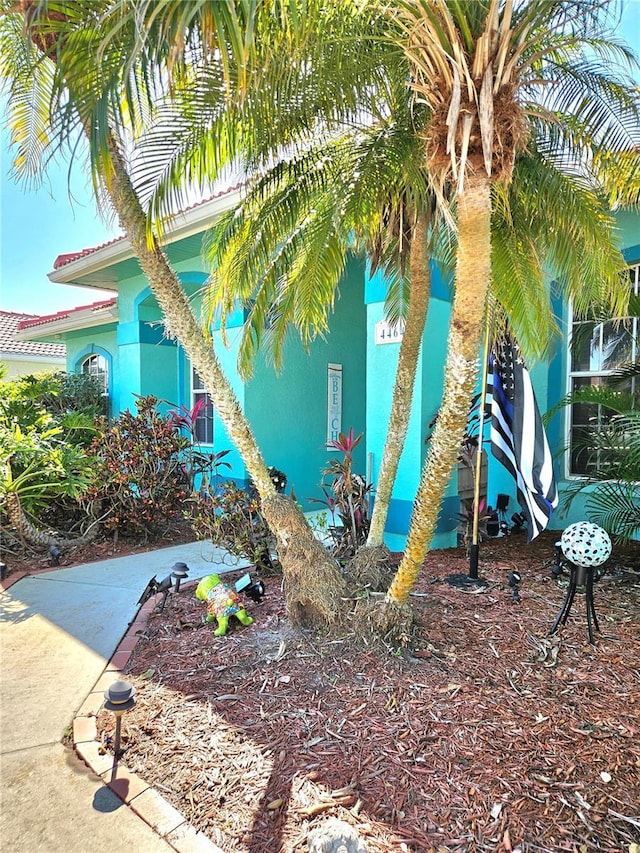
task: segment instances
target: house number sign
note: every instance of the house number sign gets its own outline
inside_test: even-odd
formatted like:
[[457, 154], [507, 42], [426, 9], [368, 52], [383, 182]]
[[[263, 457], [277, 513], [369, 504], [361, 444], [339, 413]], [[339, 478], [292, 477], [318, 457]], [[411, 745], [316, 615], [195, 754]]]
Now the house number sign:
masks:
[[391, 324], [386, 320], [382, 320], [375, 324], [375, 345], [400, 343], [403, 337], [405, 328], [405, 321], [401, 320], [396, 324]]

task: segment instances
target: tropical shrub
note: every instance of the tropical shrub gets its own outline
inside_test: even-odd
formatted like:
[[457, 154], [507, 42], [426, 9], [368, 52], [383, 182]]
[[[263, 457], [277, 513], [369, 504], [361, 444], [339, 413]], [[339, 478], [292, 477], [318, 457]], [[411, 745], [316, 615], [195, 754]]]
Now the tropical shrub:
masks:
[[585, 506], [586, 518], [605, 529], [619, 542], [637, 538], [640, 531], [640, 412], [635, 406], [633, 394], [618, 390], [618, 386], [625, 385], [632, 376], [640, 374], [640, 364], [628, 366], [609, 377], [610, 386], [593, 386], [582, 388], [564, 398], [549, 416], [559, 407], [577, 403], [599, 407], [605, 416], [600, 418], [597, 429], [585, 430], [574, 439], [574, 452], [581, 454], [587, 475], [572, 482], [565, 497], [565, 507], [568, 508], [578, 495], [588, 490]]
[[262, 514], [259, 498], [256, 494], [238, 487], [234, 482], [229, 481], [221, 485], [217, 490], [195, 494], [189, 503], [186, 515], [198, 539], [209, 540], [215, 545], [225, 549], [233, 555], [246, 558], [263, 571], [270, 572], [277, 568], [276, 563], [271, 556], [275, 549], [275, 541]]
[[362, 475], [353, 472], [353, 452], [362, 439], [362, 433], [355, 438], [352, 427], [347, 435], [340, 433], [338, 439], [330, 443], [343, 454], [343, 458], [331, 460], [323, 471], [324, 483], [320, 486], [325, 499], [312, 499], [315, 503], [320, 503], [327, 507], [335, 523], [328, 525], [328, 531], [332, 539], [331, 551], [337, 559], [343, 561], [355, 555], [357, 549], [366, 543], [370, 524], [370, 499], [372, 487]]
[[157, 410], [158, 400], [152, 395], [136, 399], [136, 414], [126, 410], [110, 425], [102, 421], [104, 433], [94, 440], [92, 450], [98, 462], [97, 475], [87, 497], [102, 518], [104, 526], [116, 535], [120, 532], [133, 532], [143, 534], [145, 538], [150, 534], [157, 534], [175, 514], [181, 502], [188, 494], [181, 465], [181, 454], [188, 444], [188, 439], [181, 435], [172, 416], [159, 414]]
[[175, 427], [188, 437], [189, 441], [181, 456], [180, 466], [183, 474], [187, 490], [191, 493], [198, 491], [207, 492], [211, 484], [217, 484], [219, 480], [221, 467], [231, 470], [231, 465], [223, 459], [232, 451], [228, 449], [217, 452], [203, 448], [198, 438], [196, 427], [198, 417], [206, 405], [205, 399], [199, 398], [191, 409], [184, 406], [170, 411], [169, 416]]
[[[24, 538], [29, 539], [36, 529], [28, 519], [40, 526], [69, 533], [77, 525], [83, 528], [88, 519], [79, 502], [93, 479], [94, 463], [87, 453], [87, 448], [95, 434], [95, 424], [90, 405], [80, 409], [74, 408], [74, 400], [80, 406], [80, 400], [67, 395], [65, 407], [51, 405], [52, 400], [59, 399], [68, 376], [60, 373], [21, 377], [0, 382], [0, 508], [7, 514], [14, 529]], [[89, 383], [84, 383], [83, 388], [91, 390]]]

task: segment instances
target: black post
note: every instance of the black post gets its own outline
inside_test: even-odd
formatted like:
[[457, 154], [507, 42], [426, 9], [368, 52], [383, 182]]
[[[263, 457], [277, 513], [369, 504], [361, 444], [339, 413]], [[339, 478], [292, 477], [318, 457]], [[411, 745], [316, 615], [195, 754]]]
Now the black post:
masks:
[[470, 546], [470, 550], [469, 577], [473, 579], [479, 578], [478, 577], [479, 549], [479, 543], [475, 542]]

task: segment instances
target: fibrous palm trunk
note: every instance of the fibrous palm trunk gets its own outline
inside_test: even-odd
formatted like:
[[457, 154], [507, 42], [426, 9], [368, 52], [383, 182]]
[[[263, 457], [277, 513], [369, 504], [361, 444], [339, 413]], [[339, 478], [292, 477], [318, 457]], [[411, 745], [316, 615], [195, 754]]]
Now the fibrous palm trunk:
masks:
[[163, 313], [168, 332], [179, 340], [210, 394], [231, 440], [239, 451], [260, 496], [264, 516], [276, 538], [285, 581], [285, 591], [289, 614], [296, 624], [315, 626], [334, 623], [339, 619], [341, 597], [344, 593], [344, 582], [337, 565], [315, 537], [302, 512], [293, 501], [276, 492], [248, 422], [215, 354], [211, 342], [207, 340], [184, 291], [164, 252], [155, 238], [148, 240], [145, 217], [116, 142], [112, 137], [109, 144], [113, 170], [107, 181], [107, 188], [118, 216]]
[[418, 577], [435, 530], [439, 509], [452, 473], [455, 468], [467, 423], [469, 407], [477, 381], [479, 354], [491, 268], [490, 259], [490, 229], [491, 207], [490, 180], [486, 175], [469, 179], [465, 193], [458, 199], [458, 222], [459, 226], [455, 289], [449, 333], [443, 401], [422, 472], [404, 555], [386, 597], [387, 609], [381, 616], [381, 622], [389, 625], [405, 605]]
[[55, 546], [63, 550], [88, 544], [95, 539], [100, 528], [97, 522], [93, 523], [84, 535], [73, 539], [68, 539], [60, 536], [56, 536], [38, 529], [26, 516], [18, 494], [14, 492], [7, 492], [5, 499], [4, 506], [9, 519], [19, 537], [25, 542], [38, 548], [49, 548]]
[[387, 434], [377, 482], [375, 503], [367, 542], [367, 546], [380, 546], [383, 542], [383, 537], [391, 496], [408, 427], [417, 367], [430, 299], [430, 273], [428, 253], [428, 215], [421, 215], [417, 220], [412, 237], [410, 260], [411, 283], [409, 307], [403, 338], [400, 347]]
[[409, 306], [403, 338], [400, 345], [387, 434], [375, 490], [375, 501], [366, 545], [360, 548], [347, 567], [349, 576], [360, 585], [367, 585], [374, 589], [386, 589], [390, 575], [388, 564], [389, 551], [384, 544], [384, 532], [394, 484], [408, 428], [419, 356], [428, 310], [431, 287], [428, 247], [429, 215], [421, 213], [416, 222], [412, 235], [410, 254], [411, 281]]

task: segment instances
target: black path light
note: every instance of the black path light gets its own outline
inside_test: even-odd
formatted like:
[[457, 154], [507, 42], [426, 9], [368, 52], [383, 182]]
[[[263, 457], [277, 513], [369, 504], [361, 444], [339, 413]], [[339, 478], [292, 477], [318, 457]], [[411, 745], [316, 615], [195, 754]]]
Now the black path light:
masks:
[[104, 693], [105, 699], [104, 708], [114, 714], [116, 722], [114, 741], [114, 755], [116, 759], [120, 757], [121, 753], [120, 745], [121, 733], [121, 722], [123, 714], [132, 709], [135, 705], [135, 689], [127, 682], [118, 678]]
[[172, 568], [172, 577], [175, 578], [175, 591], [177, 594], [180, 590], [181, 581], [185, 579], [188, 576], [189, 568], [187, 564], [183, 562], [176, 562]]

